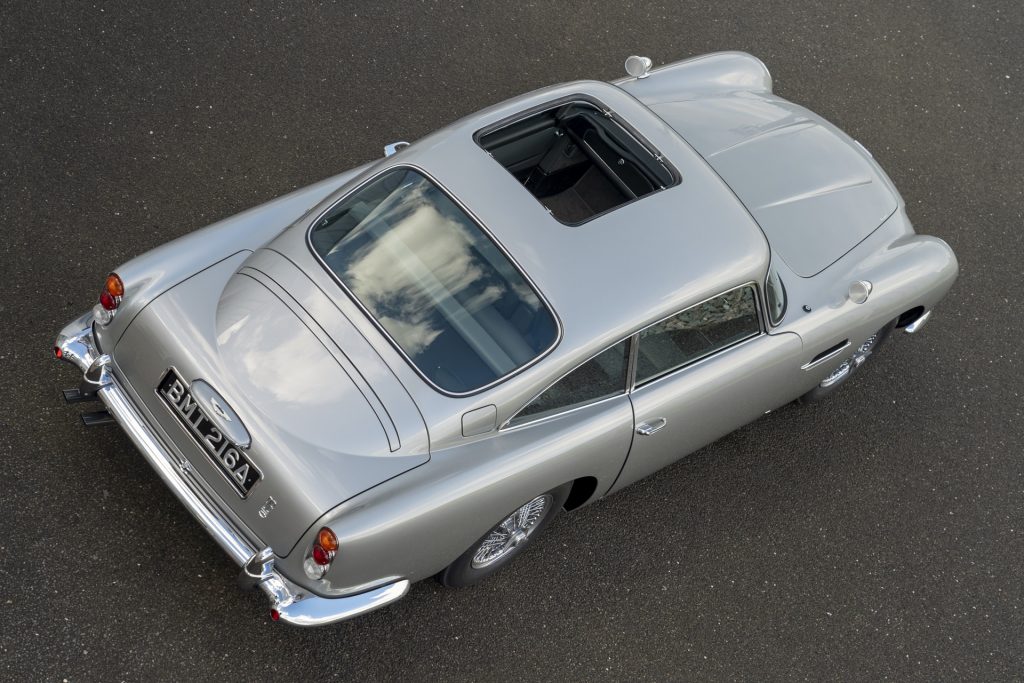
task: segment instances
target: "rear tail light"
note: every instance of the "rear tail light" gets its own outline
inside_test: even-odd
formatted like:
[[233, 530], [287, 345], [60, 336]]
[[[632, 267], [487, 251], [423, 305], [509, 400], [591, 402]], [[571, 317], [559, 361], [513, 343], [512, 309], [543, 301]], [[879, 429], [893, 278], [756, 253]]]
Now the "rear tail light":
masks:
[[339, 546], [337, 537], [331, 529], [324, 527], [318, 531], [316, 542], [314, 542], [304, 563], [304, 571], [310, 578], [319, 579], [323, 577], [333, 561]]
[[93, 309], [94, 318], [101, 324], [108, 324], [112, 319], [123, 298], [125, 290], [123, 282], [119, 276], [115, 273], [110, 273], [107, 277], [99, 297], [99, 302]]
[[338, 548], [338, 539], [331, 529], [324, 527], [318, 533], [318, 544], [325, 550], [333, 554]]

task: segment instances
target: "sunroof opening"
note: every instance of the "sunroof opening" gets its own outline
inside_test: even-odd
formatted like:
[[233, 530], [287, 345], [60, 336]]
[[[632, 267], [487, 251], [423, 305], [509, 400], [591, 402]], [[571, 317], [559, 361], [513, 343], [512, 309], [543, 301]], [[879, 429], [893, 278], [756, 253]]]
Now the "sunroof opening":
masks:
[[642, 143], [607, 111], [588, 101], [572, 101], [523, 118], [477, 137], [478, 144], [487, 151], [548, 209], [555, 218], [566, 225], [578, 225], [604, 213], [675, 184], [678, 177], [657, 152]]

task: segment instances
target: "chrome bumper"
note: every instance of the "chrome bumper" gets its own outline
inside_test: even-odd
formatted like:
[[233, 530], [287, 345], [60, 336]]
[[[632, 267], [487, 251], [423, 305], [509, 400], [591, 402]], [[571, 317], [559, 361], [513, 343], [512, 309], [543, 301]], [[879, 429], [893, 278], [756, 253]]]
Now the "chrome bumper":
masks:
[[87, 313], [66, 326], [55, 341], [55, 352], [59, 351], [58, 357], [73, 364], [85, 373], [79, 390], [84, 394], [95, 393], [170, 489], [230, 557], [241, 566], [240, 583], [247, 587], [258, 585], [270, 599], [273, 619], [301, 626], [322, 625], [355, 617], [400, 599], [409, 590], [410, 582], [403, 579], [357, 595], [335, 598], [317, 596], [292, 582], [274, 568], [275, 556], [271, 548], [255, 548], [248, 540], [191, 479], [189, 468], [162, 443], [110, 371], [110, 356], [99, 354], [92, 337], [92, 313]]

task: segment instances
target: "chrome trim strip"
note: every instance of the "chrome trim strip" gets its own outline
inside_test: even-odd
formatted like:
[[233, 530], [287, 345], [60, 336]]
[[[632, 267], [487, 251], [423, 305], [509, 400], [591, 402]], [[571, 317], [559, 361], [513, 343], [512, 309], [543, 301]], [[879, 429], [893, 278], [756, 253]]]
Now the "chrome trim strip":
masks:
[[[306, 229], [306, 243], [310, 252], [323, 268], [364, 314], [366, 318], [382, 335], [424, 382], [443, 395], [458, 398], [479, 394], [501, 383], [533, 366], [557, 347], [563, 336], [563, 325], [557, 312], [534, 281], [497, 238], [469, 208], [434, 177], [421, 167], [406, 162], [384, 168], [361, 181], [334, 201], [311, 221]], [[431, 182], [466, 214], [496, 246], [526, 281], [550, 313], [557, 327], [557, 334], [552, 344], [529, 362], [483, 386], [467, 392], [453, 392], [443, 389], [430, 380], [410, 358], [388, 332], [327, 264], [312, 245], [311, 234], [313, 227], [333, 208], [354, 193], [383, 175], [400, 169], [413, 170]]]
[[822, 357], [807, 363], [801, 366], [801, 369], [806, 371], [814, 368], [826, 362], [835, 358], [851, 345], [851, 343], [848, 339], [844, 344], [838, 347], [826, 355]]
[[[533, 420], [531, 420], [514, 425], [509, 424], [515, 415], [504, 422], [498, 431], [502, 433], [533, 426], [553, 420], [578, 411], [614, 400], [626, 395], [626, 392], [622, 392], [607, 396], [579, 404], [575, 404], [562, 411], [540, 416]], [[528, 403], [522, 407], [524, 408], [530, 404]], [[535, 400], [531, 399], [530, 403]]]
[[915, 320], [904, 327], [904, 332], [908, 334], [914, 334], [926, 325], [932, 315], [932, 311], [928, 310]]
[[[404, 597], [411, 583], [403, 578], [360, 594], [334, 598], [321, 597], [292, 582], [273, 567], [275, 556], [270, 548], [258, 549], [198, 490], [187, 479], [188, 469], [159, 439], [112, 372], [103, 372], [96, 394], [145, 458], [177, 498], [230, 557], [241, 567], [245, 579], [256, 580], [282, 621], [301, 626], [321, 625], [352, 618]], [[56, 346], [62, 350], [63, 358], [83, 371], [93, 367], [109, 368], [111, 357], [97, 354], [89, 323], [91, 313], [70, 322], [57, 338]], [[84, 329], [73, 329], [84, 324]]]

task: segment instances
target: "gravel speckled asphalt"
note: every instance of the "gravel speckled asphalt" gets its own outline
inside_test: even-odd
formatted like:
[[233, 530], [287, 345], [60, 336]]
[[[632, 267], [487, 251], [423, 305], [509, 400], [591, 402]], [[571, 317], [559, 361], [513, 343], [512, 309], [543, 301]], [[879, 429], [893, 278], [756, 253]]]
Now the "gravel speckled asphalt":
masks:
[[[1024, 5], [1010, 1], [869, 3], [773, 1], [752, 2], [544, 3], [294, 3], [172, 8], [169, 3], [6, 3], [0, 10], [0, 253], [4, 285], [0, 365], [0, 679], [16, 681], [328, 679], [381, 680], [762, 680], [1018, 680], [1024, 677], [1024, 445], [1020, 294], [1024, 173]], [[543, 85], [578, 78], [615, 78], [626, 54], [649, 54], [657, 64], [718, 49], [746, 49], [770, 65], [778, 93], [826, 116], [870, 148], [901, 190], [917, 228], [948, 240], [960, 258], [962, 277], [921, 336], [895, 338], [867, 371], [828, 403], [776, 412], [608, 500], [560, 518], [512, 568], [477, 588], [451, 592], [423, 581], [399, 604], [352, 622], [310, 631], [271, 623], [263, 596], [236, 591], [234, 566], [183, 510], [116, 428], [84, 430], [57, 390], [76, 383], [72, 369], [52, 362], [49, 349], [56, 330], [93, 301], [105, 273], [123, 260], [191, 230], [379, 155], [383, 143], [417, 137], [483, 106]]]

